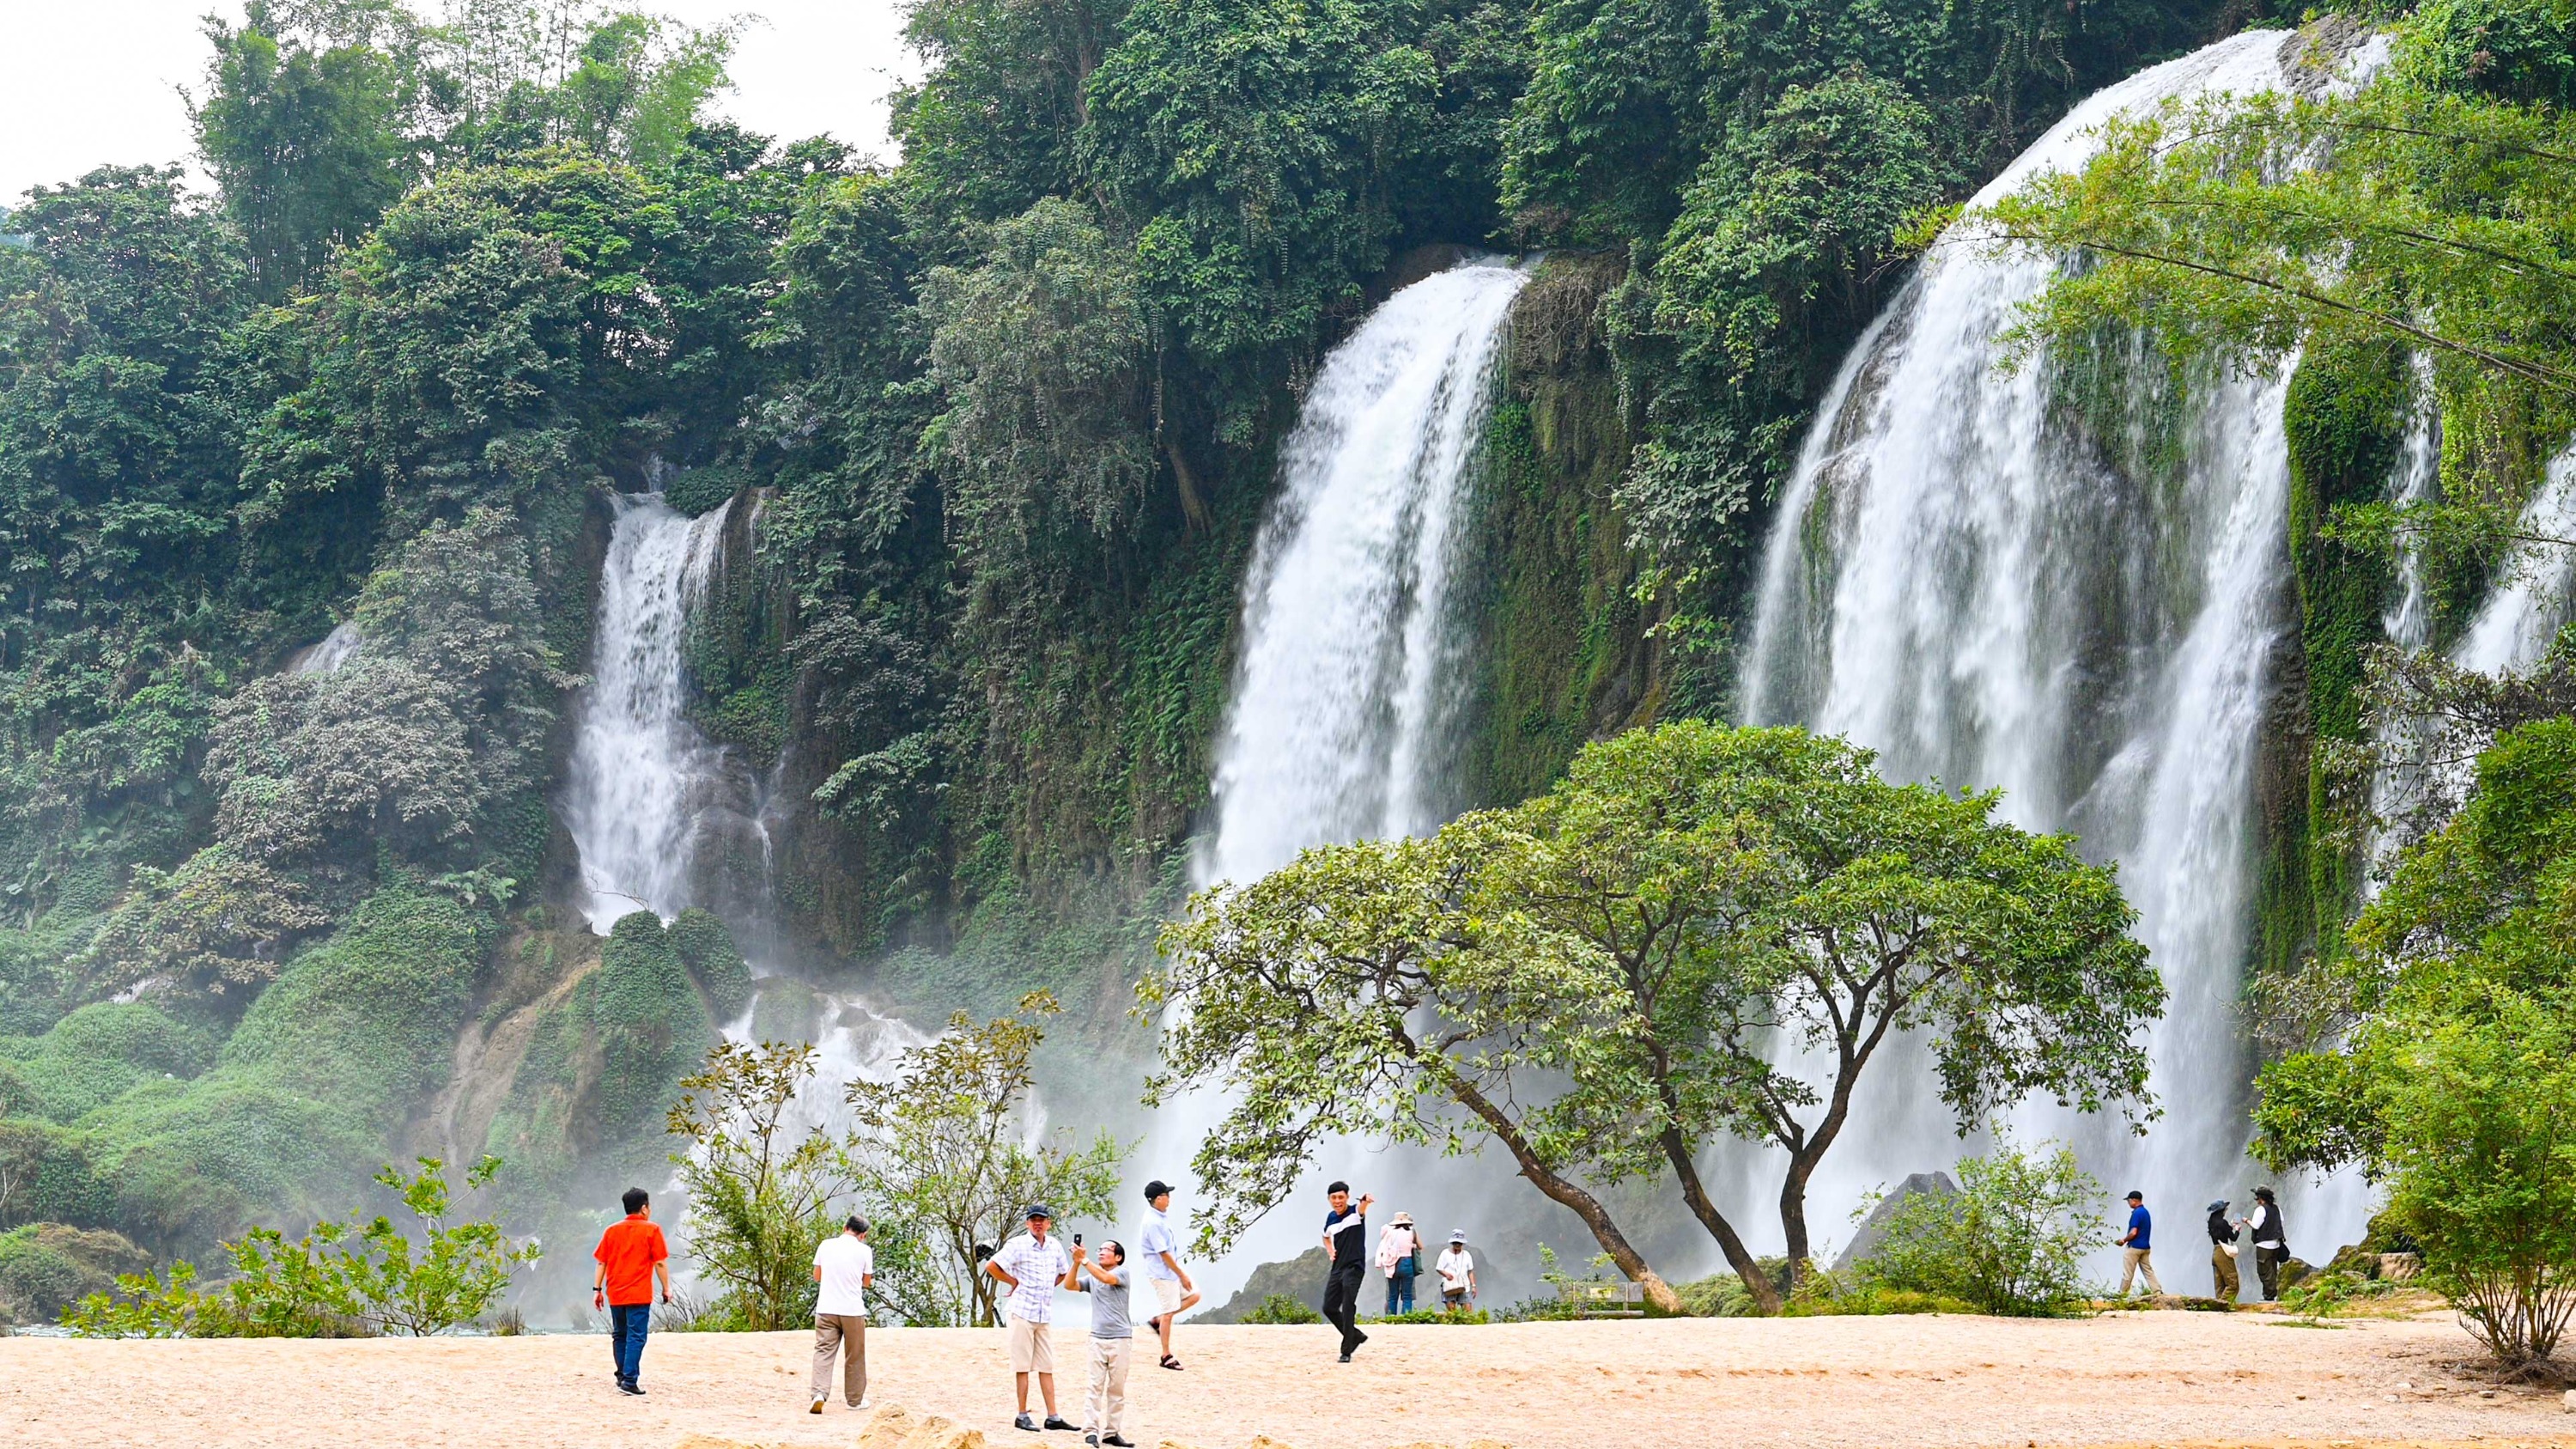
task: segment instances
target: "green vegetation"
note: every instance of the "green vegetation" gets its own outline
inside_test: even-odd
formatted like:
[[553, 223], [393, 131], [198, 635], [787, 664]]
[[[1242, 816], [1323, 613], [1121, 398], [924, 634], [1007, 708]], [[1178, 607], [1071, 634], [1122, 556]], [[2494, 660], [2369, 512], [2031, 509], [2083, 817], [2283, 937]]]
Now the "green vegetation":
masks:
[[[322, 1221], [301, 1239], [290, 1240], [274, 1229], [257, 1228], [224, 1247], [233, 1275], [205, 1288], [196, 1287], [197, 1268], [183, 1259], [162, 1273], [120, 1274], [114, 1292], [94, 1292], [64, 1314], [63, 1322], [81, 1337], [333, 1337], [380, 1334], [431, 1336], [475, 1321], [498, 1301], [515, 1271], [538, 1258], [534, 1243], [514, 1244], [491, 1222], [448, 1223], [451, 1190], [440, 1160], [423, 1157], [410, 1178], [388, 1165], [374, 1179], [395, 1192], [416, 1223], [419, 1242], [387, 1216]], [[482, 1188], [501, 1165], [488, 1157], [466, 1173], [467, 1188]]]
[[799, 1129], [788, 1117], [813, 1071], [811, 1046], [767, 1043], [756, 1049], [727, 1042], [711, 1050], [702, 1069], [681, 1079], [684, 1093], [670, 1109], [667, 1130], [684, 1144], [672, 1159], [687, 1197], [690, 1238], [701, 1271], [719, 1286], [719, 1297], [692, 1324], [708, 1328], [710, 1316], [741, 1331], [772, 1331], [811, 1324], [817, 1290], [809, 1273], [815, 1245], [843, 1229], [833, 1203], [851, 1195], [843, 1145], [827, 1134]]
[[[1959, 1191], [1952, 1194], [1915, 1193], [1906, 1198], [1886, 1225], [1879, 1247], [1861, 1265], [1863, 1289], [1971, 1305], [1974, 1311], [2013, 1316], [2046, 1316], [2065, 1312], [2082, 1299], [2081, 1260], [2107, 1229], [2093, 1205], [2101, 1200], [2100, 1185], [2080, 1169], [2071, 1150], [2061, 1145], [2052, 1152], [2025, 1152], [2006, 1141], [1986, 1155], [1962, 1159], [1957, 1166]], [[1869, 1311], [1938, 1311], [1918, 1308], [1883, 1308]]]
[[[1145, 1011], [1178, 1006], [1149, 1102], [1191, 1086], [1227, 1085], [1238, 1102], [1192, 1163], [1213, 1201], [1200, 1236], [1210, 1246], [1286, 1196], [1323, 1134], [1369, 1133], [1458, 1153], [1489, 1139], [1507, 1150], [1524, 1178], [1583, 1220], [1610, 1259], [1666, 1314], [1680, 1304], [1584, 1180], [1667, 1179], [1766, 1310], [1779, 1293], [1700, 1182], [1699, 1149], [1720, 1135], [1774, 1145], [1788, 1156], [1779, 1202], [1792, 1265], [1806, 1272], [1805, 1184], [1844, 1126], [1858, 1078], [1891, 1032], [1922, 1029], [1931, 1037], [1942, 1097], [1965, 1128], [2035, 1091], [2093, 1110], [2142, 1097], [2147, 1067], [2138, 1031], [2164, 1000], [2110, 872], [2079, 863], [2064, 838], [2034, 837], [1991, 819], [1997, 797], [1887, 784], [1862, 750], [1792, 729], [1740, 730], [1678, 722], [1585, 747], [1556, 789], [1519, 806], [1464, 815], [1429, 839], [1318, 847], [1260, 882], [1205, 890], [1164, 934], [1165, 965], [1141, 987]], [[1775, 1065], [1774, 1036], [1783, 1034], [1840, 1063], [1821, 1090]], [[1543, 1099], [1515, 1089], [1532, 1076], [1563, 1083]]]
[[1321, 1323], [1325, 1320], [1319, 1310], [1300, 1299], [1284, 1294], [1273, 1293], [1265, 1296], [1261, 1302], [1245, 1313], [1241, 1321], [1247, 1324], [1280, 1325], [1301, 1325]]
[[1064, 1128], [1032, 1146], [1024, 1123], [1033, 1054], [1044, 1038], [1043, 1022], [1060, 1008], [1042, 991], [1024, 998], [1016, 1015], [979, 1024], [960, 1011], [939, 1038], [906, 1050], [886, 1082], [852, 1081], [846, 1091], [855, 1126], [848, 1149], [863, 1199], [900, 1223], [922, 1244], [930, 1271], [916, 1300], [931, 1313], [912, 1321], [987, 1326], [1001, 1322], [996, 1282], [981, 1271], [985, 1253], [1025, 1227], [1019, 1214], [1031, 1203], [1050, 1205], [1060, 1222], [1115, 1217], [1122, 1146], [1104, 1130], [1084, 1144]]

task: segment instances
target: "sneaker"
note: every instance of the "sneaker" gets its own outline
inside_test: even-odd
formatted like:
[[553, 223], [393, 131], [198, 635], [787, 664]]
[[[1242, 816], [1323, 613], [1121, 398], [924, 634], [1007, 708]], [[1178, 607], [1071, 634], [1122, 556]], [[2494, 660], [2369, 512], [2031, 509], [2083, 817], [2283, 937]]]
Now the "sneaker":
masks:
[[1052, 1431], [1076, 1431], [1079, 1427], [1055, 1415], [1050, 1414], [1044, 1422], [1044, 1429]]
[[639, 1383], [631, 1380], [625, 1380], [617, 1384], [620, 1392], [632, 1396], [644, 1396], [646, 1391], [642, 1389]]
[[1039, 1425], [1029, 1413], [1022, 1412], [1014, 1419], [1014, 1425], [1016, 1429], [1034, 1432], [1038, 1431]]
[[854, 1411], [866, 1410], [873, 1407], [873, 1402], [865, 1397], [849, 1406]]
[[1338, 1360], [1339, 1363], [1347, 1364], [1352, 1362], [1352, 1354], [1346, 1350], [1340, 1353]]
[[1101, 1437], [1099, 1442], [1106, 1449], [1136, 1449], [1132, 1442], [1115, 1433], [1112, 1433]]
[[825, 1398], [814, 1398], [808, 1411], [814, 1415], [822, 1415], [825, 1410]]

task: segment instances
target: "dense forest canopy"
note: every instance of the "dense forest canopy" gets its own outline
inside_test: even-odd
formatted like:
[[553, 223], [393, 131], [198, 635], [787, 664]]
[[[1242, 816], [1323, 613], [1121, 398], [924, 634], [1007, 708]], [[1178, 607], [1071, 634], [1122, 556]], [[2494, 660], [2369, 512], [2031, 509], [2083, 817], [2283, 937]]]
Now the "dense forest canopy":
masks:
[[[1119, 996], [1184, 878], [1230, 666], [1239, 588], [1284, 431], [1323, 355], [1431, 247], [1550, 252], [1510, 365], [1573, 375], [1562, 417], [1519, 399], [1496, 412], [1497, 466], [1569, 497], [1600, 634], [1629, 631], [1639, 678], [1507, 712], [1513, 794], [1537, 793], [1588, 736], [1644, 719], [1722, 714], [1745, 567], [1814, 405], [1847, 346], [1902, 280], [1924, 219], [1962, 201], [2089, 90], [2262, 17], [2200, 0], [919, 0], [906, 14], [924, 78], [894, 95], [891, 165], [820, 138], [763, 138], [720, 118], [730, 37], [600, 5], [461, 0], [435, 15], [389, 0], [252, 0], [239, 22], [212, 18], [193, 114], [211, 194], [173, 167], [104, 168], [16, 200], [0, 248], [0, 1190], [0, 1220], [115, 1228], [158, 1250], [345, 1204], [397, 1143], [474, 1125], [456, 1160], [501, 1154], [500, 1200], [532, 1216], [583, 1174], [655, 1161], [662, 1108], [744, 993], [742, 956], [704, 911], [594, 939], [564, 906], [569, 844], [550, 807], [587, 658], [607, 493], [657, 489], [691, 515], [736, 500], [740, 549], [687, 641], [695, 721], [770, 768], [791, 800], [776, 889], [797, 948], [941, 1013], [1055, 987], [1099, 1043], [1129, 1031]], [[2473, 217], [2448, 237], [2515, 249], [2562, 238], [2567, 21], [2551, 0], [2443, 0], [2414, 19], [2391, 115], [2520, 129], [2531, 217]], [[2052, 302], [2057, 329], [2166, 325], [2180, 360], [2192, 317], [2382, 383], [2372, 417], [2306, 412], [2319, 510], [2361, 499], [2403, 404], [2404, 345], [2300, 313], [2146, 308], [2165, 294], [2109, 267]], [[2467, 497], [2510, 512], [2565, 437], [2565, 390], [2442, 363]], [[2294, 911], [2279, 979], [2330, 948], [2359, 873], [2319, 788]], [[2356, 512], [2297, 535], [2303, 615], [2325, 567], [2371, 610], [2405, 523]], [[2351, 177], [2410, 167], [2425, 214], [2497, 178], [2360, 150], [2308, 184], [2345, 218], [2377, 204]], [[2361, 740], [2362, 637], [2309, 629], [2320, 733]], [[2563, 360], [2563, 257], [2470, 324]], [[2455, 245], [2449, 270], [2378, 265], [2318, 286], [2368, 288], [2382, 311], [2477, 277]], [[459, 1032], [510, 1021], [513, 1070], [486, 1093], [452, 1081]], [[2072, 196], [2030, 198], [2017, 223], [2050, 245], [2106, 245]], [[2500, 542], [2458, 521], [2451, 605], [2483, 588]]]

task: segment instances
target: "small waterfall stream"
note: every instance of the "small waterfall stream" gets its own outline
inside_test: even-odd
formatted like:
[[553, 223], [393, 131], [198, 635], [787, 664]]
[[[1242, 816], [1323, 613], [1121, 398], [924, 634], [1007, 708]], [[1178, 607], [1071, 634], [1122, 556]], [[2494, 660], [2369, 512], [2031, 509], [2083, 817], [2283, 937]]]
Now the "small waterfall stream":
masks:
[[[2291, 627], [2286, 590], [2286, 456], [2280, 409], [2288, 370], [2204, 382], [2184, 409], [2173, 467], [2122, 468], [2059, 416], [2046, 360], [2002, 371], [1999, 337], [2055, 274], [2050, 260], [1940, 249], [1864, 341], [1820, 411], [1768, 550], [1746, 669], [1744, 712], [1754, 722], [1796, 721], [1873, 746], [1891, 777], [2005, 789], [2002, 815], [2029, 829], [2076, 832], [2089, 856], [2115, 860], [2170, 998], [2152, 1038], [2153, 1089], [2164, 1113], [2142, 1140], [2043, 1106], [2021, 1111], [2023, 1134], [2070, 1136], [2109, 1190], [2138, 1186], [2175, 1222], [2212, 1197], [2241, 1198], [2257, 1178], [2243, 1156], [2250, 1059], [2233, 1015], [2253, 898], [2256, 748], [2268, 697], [2265, 663]], [[2252, 32], [2139, 74], [2086, 100], [1980, 194], [1991, 200], [2040, 170], [2081, 165], [2104, 118], [2176, 97], [2278, 88], [2284, 81], [2282, 32]], [[1939, 1105], [1917, 1089], [1920, 1053], [1887, 1063], [1816, 1201], [1827, 1212], [1873, 1183], [1945, 1163], [1961, 1150]], [[2346, 1241], [2359, 1226], [2309, 1214], [2302, 1247]]]
[[[861, 1076], [882, 1078], [901, 1051], [929, 1039], [904, 1021], [876, 1012], [863, 998], [820, 992], [781, 978], [769, 897], [770, 826], [763, 784], [689, 720], [685, 648], [689, 620], [720, 571], [731, 501], [695, 519], [678, 512], [658, 493], [616, 495], [614, 526], [602, 568], [590, 685], [583, 694], [561, 811], [579, 855], [591, 929], [605, 936], [620, 917], [644, 908], [667, 919], [694, 905], [724, 916], [763, 994], [779, 989], [796, 998], [794, 1016], [817, 1050], [816, 1073], [798, 1107], [807, 1126], [824, 1127], [838, 1116], [842, 1084]], [[709, 848], [746, 834], [761, 867], [758, 881], [727, 883]], [[723, 1030], [736, 1041], [753, 1040], [760, 1000]]]
[[591, 926], [602, 935], [622, 916], [646, 908], [667, 919], [694, 903], [692, 873], [698, 841], [695, 814], [722, 769], [722, 755], [687, 717], [683, 651], [689, 610], [702, 598], [718, 557], [731, 501], [696, 519], [680, 514], [657, 493], [615, 495], [615, 520], [601, 579], [590, 684], [583, 698], [562, 814], [579, 852]]

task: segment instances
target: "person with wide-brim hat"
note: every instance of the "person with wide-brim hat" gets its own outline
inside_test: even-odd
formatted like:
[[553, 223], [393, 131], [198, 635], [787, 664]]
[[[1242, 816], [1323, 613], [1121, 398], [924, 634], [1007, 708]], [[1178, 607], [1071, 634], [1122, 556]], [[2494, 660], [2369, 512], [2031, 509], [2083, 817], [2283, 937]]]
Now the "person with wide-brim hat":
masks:
[[1419, 1274], [1421, 1242], [1410, 1213], [1398, 1212], [1382, 1232], [1375, 1252], [1375, 1263], [1387, 1279], [1385, 1316], [1390, 1318], [1413, 1311], [1416, 1279]]
[[2242, 1284], [2238, 1261], [2240, 1229], [2226, 1216], [2231, 1200], [2219, 1199], [2209, 1204], [2206, 1227], [2211, 1241], [2214, 1297], [2232, 1304], [2240, 1296]]

